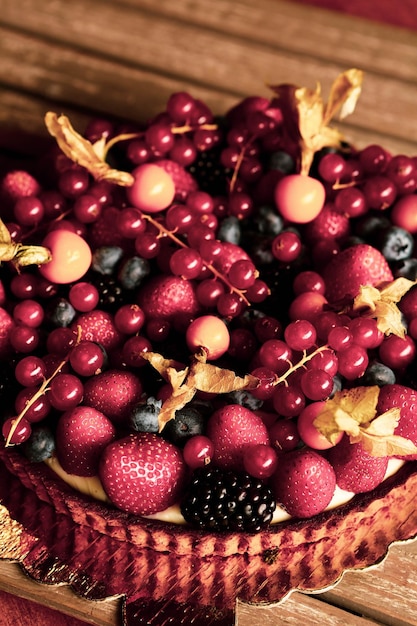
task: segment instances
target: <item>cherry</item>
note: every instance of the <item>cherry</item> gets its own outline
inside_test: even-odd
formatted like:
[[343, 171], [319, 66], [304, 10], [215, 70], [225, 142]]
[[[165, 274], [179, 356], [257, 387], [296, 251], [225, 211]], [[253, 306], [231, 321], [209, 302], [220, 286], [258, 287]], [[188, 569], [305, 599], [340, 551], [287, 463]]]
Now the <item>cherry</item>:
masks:
[[287, 325], [284, 331], [284, 338], [286, 343], [292, 350], [299, 351], [303, 351], [307, 350], [315, 345], [317, 337], [316, 329], [312, 323], [307, 320], [301, 319], [297, 319]]
[[31, 426], [28, 420], [24, 418], [20, 418], [18, 421], [16, 417], [5, 419], [2, 428], [2, 433], [5, 440], [9, 440], [11, 444], [15, 445], [17, 444], [21, 444], [28, 440], [30, 436], [32, 431]]
[[393, 370], [400, 370], [404, 369], [414, 361], [416, 354], [416, 346], [413, 339], [408, 334], [403, 338], [394, 335], [390, 335], [384, 338], [379, 348], [379, 356], [382, 362]]
[[187, 440], [183, 449], [183, 455], [185, 463], [192, 469], [196, 469], [199, 467], [203, 467], [209, 463], [210, 463], [214, 453], [214, 445], [210, 439], [203, 435], [195, 435]]
[[277, 184], [275, 190], [275, 201], [280, 214], [287, 220], [297, 223], [307, 223], [316, 218], [323, 208], [325, 200], [325, 189], [323, 185], [320, 181], [309, 176], [305, 176], [298, 174], [292, 174], [281, 179]]
[[55, 283], [62, 284], [74, 282], [78, 280], [86, 273], [90, 266], [92, 258], [91, 249], [85, 240], [80, 236], [74, 233], [64, 230], [56, 230], [50, 232], [43, 240], [42, 245], [51, 250], [52, 257], [51, 261], [39, 267], [39, 270], [43, 277]]
[[18, 415], [25, 411], [24, 415], [25, 419], [31, 423], [42, 421], [49, 414], [51, 407], [48, 397], [45, 393], [39, 395], [35, 398], [38, 393], [38, 388], [31, 387], [22, 389], [15, 398], [15, 409]]
[[186, 332], [186, 339], [187, 345], [191, 352], [195, 352], [203, 348], [209, 360], [213, 360], [217, 359], [221, 356], [228, 350], [230, 342], [230, 335], [226, 324], [218, 317], [211, 315], [205, 315], [197, 318], [190, 324]]
[[297, 233], [287, 230], [289, 231], [284, 231], [276, 236], [273, 240], [271, 246], [271, 250], [274, 258], [283, 263], [289, 263], [296, 260], [301, 255], [302, 245], [300, 237]]
[[69, 361], [74, 372], [80, 376], [87, 377], [100, 373], [105, 359], [103, 349], [98, 344], [89, 341], [83, 340], [76, 345], [71, 351], [69, 357]]
[[24, 357], [16, 364], [15, 373], [16, 380], [22, 385], [26, 387], [31, 387], [38, 386], [45, 379], [46, 369], [44, 362], [41, 358], [34, 355], [31, 355]]
[[175, 184], [170, 174], [166, 172], [163, 168], [151, 163], [147, 163], [137, 167], [132, 173], [135, 180], [132, 186], [127, 188], [127, 193], [129, 200], [134, 207], [150, 213], [157, 213], [167, 208], [173, 201], [175, 194]]
[[95, 286], [90, 283], [81, 281], [72, 285], [69, 291], [68, 296], [69, 301], [74, 308], [75, 309], [80, 312], [88, 312], [94, 310], [97, 306], [100, 298], [98, 290]]
[[297, 447], [300, 441], [300, 437], [295, 422], [290, 419], [278, 419], [269, 429], [269, 435], [272, 446], [279, 452], [285, 452], [293, 450]]
[[243, 465], [248, 474], [256, 478], [262, 479], [266, 479], [272, 476], [276, 471], [278, 464], [278, 456], [276, 451], [272, 446], [265, 444], [255, 444], [246, 447], [243, 454]]
[[21, 325], [25, 325], [31, 328], [37, 328], [42, 324], [44, 317], [44, 310], [40, 303], [31, 299], [26, 299], [18, 303], [17, 303], [13, 310], [13, 318], [16, 323]]
[[325, 450], [330, 448], [341, 440], [344, 433], [341, 431], [333, 445], [314, 425], [314, 422], [321, 410], [323, 410], [326, 405], [325, 401], [317, 401], [319, 402], [314, 402], [305, 407], [298, 417], [297, 422], [297, 427], [300, 437], [307, 446], [317, 450]]
[[61, 411], [66, 411], [75, 407], [80, 403], [83, 397], [84, 388], [80, 379], [75, 375], [68, 373], [60, 373], [51, 381], [48, 395], [49, 401], [54, 408]]

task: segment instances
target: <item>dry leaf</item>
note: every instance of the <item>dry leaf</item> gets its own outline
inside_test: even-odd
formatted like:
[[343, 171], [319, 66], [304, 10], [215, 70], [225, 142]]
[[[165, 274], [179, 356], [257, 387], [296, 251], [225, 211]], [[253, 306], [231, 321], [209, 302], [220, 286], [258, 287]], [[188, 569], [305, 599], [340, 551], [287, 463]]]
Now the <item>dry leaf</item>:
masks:
[[109, 182], [123, 186], [131, 186], [134, 181], [132, 174], [111, 168], [105, 161], [106, 150], [105, 143], [101, 140], [93, 144], [87, 140], [73, 128], [68, 118], [63, 115], [59, 116], [53, 112], [47, 112], [45, 116], [45, 123], [50, 134], [55, 137], [60, 148], [66, 156], [79, 165], [86, 168], [96, 180], [105, 180]]
[[376, 414], [379, 392], [379, 386], [371, 386], [369, 387], [359, 387], [335, 393], [332, 399], [326, 401], [323, 409], [318, 415], [314, 422], [315, 426], [332, 444], [336, 443], [341, 432], [346, 433], [349, 437], [351, 443], [360, 443], [367, 452], [373, 456], [392, 456], [399, 455], [404, 456], [417, 454], [417, 448], [413, 443], [405, 438], [393, 434], [400, 418], [400, 408], [393, 408], [378, 416]]
[[50, 252], [46, 247], [31, 245], [25, 245], [18, 242], [12, 242], [10, 234], [6, 226], [0, 218], [0, 262], [12, 262], [17, 268], [30, 265], [41, 265], [50, 261], [52, 257]]
[[328, 103], [324, 104], [319, 83], [314, 91], [306, 87], [298, 88], [289, 85], [273, 86], [271, 88], [277, 96], [282, 108], [284, 119], [284, 125], [289, 128], [292, 139], [298, 142], [301, 154], [300, 172], [305, 175], [309, 173], [315, 153], [325, 147], [341, 147], [343, 136], [339, 131], [329, 126], [330, 121], [338, 111], [341, 119], [353, 112], [361, 91], [363, 72], [357, 69], [352, 68], [339, 75], [334, 82], [331, 88]]
[[367, 285], [361, 286], [358, 294], [355, 298], [353, 304], [353, 311], [358, 311], [364, 317], [376, 318], [378, 329], [386, 335], [394, 334], [404, 339], [406, 332], [406, 328], [403, 323], [401, 312], [397, 305], [401, 299], [417, 282], [401, 277], [379, 288]]
[[215, 366], [206, 362], [205, 354], [203, 351], [194, 355], [190, 366], [186, 367], [174, 360], [166, 359], [160, 354], [152, 352], [143, 352], [141, 356], [152, 365], [164, 379], [171, 383], [172, 393], [164, 402], [158, 417], [160, 432], [167, 422], [175, 417], [175, 412], [191, 401], [197, 391], [219, 394], [242, 389], [252, 389], [258, 386], [260, 380], [250, 374], [243, 377], [237, 376], [233, 371]]

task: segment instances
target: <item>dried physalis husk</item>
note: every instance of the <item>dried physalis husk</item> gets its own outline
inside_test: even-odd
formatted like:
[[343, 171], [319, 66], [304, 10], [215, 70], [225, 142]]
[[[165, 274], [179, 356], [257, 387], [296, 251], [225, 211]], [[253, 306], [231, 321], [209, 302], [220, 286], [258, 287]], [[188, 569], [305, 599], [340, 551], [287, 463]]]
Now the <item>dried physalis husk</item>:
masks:
[[[122, 186], [130, 186], [134, 183], [134, 178], [132, 174], [112, 168], [105, 160], [109, 147], [110, 142], [107, 144], [104, 138], [93, 144], [77, 132], [72, 126], [68, 118], [64, 115], [59, 116], [53, 112], [47, 112], [45, 116], [45, 123], [49, 132], [57, 141], [58, 145], [64, 154], [70, 159], [81, 166], [86, 168], [96, 180], [104, 180]], [[117, 138], [123, 140], [131, 137], [131, 135], [122, 135]], [[115, 143], [113, 139], [111, 145]]]
[[30, 265], [41, 265], [50, 261], [52, 257], [49, 249], [42, 246], [32, 245], [25, 245], [21, 243], [12, 241], [10, 234], [6, 226], [0, 218], [0, 262], [12, 262], [17, 268]]
[[334, 445], [337, 441], [340, 433], [345, 433], [349, 436], [351, 443], [360, 443], [366, 452], [376, 457], [413, 455], [417, 453], [417, 447], [409, 439], [393, 434], [400, 418], [400, 408], [392, 408], [377, 417], [377, 405], [380, 390], [378, 386], [364, 386], [341, 391], [336, 393], [333, 397], [325, 402], [324, 406], [315, 419], [314, 426]]
[[402, 314], [397, 304], [408, 291], [417, 284], [417, 281], [412, 281], [403, 277], [400, 277], [387, 284], [377, 288], [369, 285], [361, 286], [360, 290], [353, 303], [353, 311], [360, 312], [361, 316], [376, 319], [378, 329], [386, 335], [394, 334], [402, 338], [406, 336], [406, 327], [404, 326]]
[[343, 134], [328, 125], [338, 112], [340, 120], [353, 112], [361, 91], [363, 72], [354, 68], [346, 71], [339, 75], [333, 83], [330, 92], [328, 102], [325, 104], [322, 98], [321, 87], [318, 82], [315, 91], [305, 87], [297, 87], [289, 85], [280, 85], [271, 87], [281, 103], [284, 119], [284, 124], [300, 148], [300, 173], [308, 175], [315, 153], [325, 147], [341, 147], [343, 140]]
[[251, 375], [239, 376], [231, 370], [225, 369], [206, 362], [206, 353], [202, 351], [193, 356], [190, 366], [186, 367], [173, 360], [166, 359], [158, 353], [148, 352], [142, 353], [142, 357], [147, 360], [172, 387], [171, 395], [163, 402], [158, 418], [160, 432], [166, 423], [175, 417], [175, 412], [183, 407], [191, 401], [197, 391], [220, 394], [243, 389], [255, 389], [259, 384], [259, 379]]

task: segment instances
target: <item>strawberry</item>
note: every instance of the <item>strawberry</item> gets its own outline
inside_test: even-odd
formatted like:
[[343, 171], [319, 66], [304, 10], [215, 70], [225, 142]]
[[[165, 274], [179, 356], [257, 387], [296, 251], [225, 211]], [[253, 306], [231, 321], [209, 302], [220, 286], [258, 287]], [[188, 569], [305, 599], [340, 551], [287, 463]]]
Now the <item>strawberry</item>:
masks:
[[305, 226], [304, 233], [306, 239], [310, 242], [320, 241], [324, 239], [339, 239], [350, 234], [350, 221], [347, 216], [333, 209], [332, 206], [327, 204], [323, 208], [317, 217]]
[[37, 196], [41, 189], [40, 186], [36, 179], [28, 172], [24, 170], [14, 170], [7, 173], [2, 180], [0, 184], [0, 193], [6, 200], [15, 201], [20, 198], [30, 196]]
[[328, 451], [328, 459], [335, 471], [337, 484], [340, 488], [353, 493], [361, 493], [369, 491], [373, 489], [381, 483], [384, 478], [387, 469], [388, 461], [388, 457], [378, 457], [372, 456], [364, 450], [360, 443], [350, 443], [349, 437], [345, 435], [339, 443]]
[[120, 211], [116, 208], [111, 206], [109, 207], [104, 207], [99, 217], [91, 226], [89, 234], [89, 244], [94, 249], [106, 246], [122, 246], [125, 242], [121, 234], [118, 233], [116, 227], [117, 220], [120, 215]]
[[308, 448], [302, 448], [280, 455], [278, 461], [278, 467], [271, 479], [271, 483], [277, 502], [281, 504], [291, 516], [302, 518], [308, 518], [321, 512], [328, 506], [333, 496], [336, 485], [336, 478], [334, 470], [328, 461], [317, 452]]
[[163, 168], [173, 179], [175, 187], [175, 200], [178, 202], [184, 202], [190, 192], [196, 191], [199, 189], [196, 181], [190, 173], [185, 170], [185, 168], [175, 161], [168, 159], [161, 159], [155, 162], [158, 166]]
[[148, 319], [160, 318], [172, 320], [178, 315], [184, 314], [192, 316], [196, 315], [200, 311], [200, 306], [196, 297], [195, 292], [194, 284], [188, 280], [176, 276], [168, 275], [159, 275], [152, 278], [142, 287], [138, 296], [137, 302], [144, 312]]
[[[377, 412], [381, 414], [390, 409], [396, 407], [400, 408], [400, 420], [393, 434], [409, 439], [417, 446], [417, 393], [414, 389], [396, 383], [384, 385], [380, 390], [378, 399]], [[417, 460], [417, 453], [416, 455], [406, 456], [407, 460]]]
[[108, 312], [97, 309], [92, 311], [81, 314], [73, 321], [71, 328], [76, 333], [81, 329], [81, 339], [89, 341], [93, 341], [102, 345], [106, 351], [110, 351], [119, 346], [124, 336], [117, 330], [114, 321], [113, 316]]
[[110, 443], [104, 451], [100, 462], [99, 475], [106, 493], [113, 504], [124, 511], [138, 515], [149, 515], [162, 511], [177, 502], [184, 486], [186, 474], [186, 467], [179, 449], [156, 434], [150, 433], [136, 433]]
[[59, 461], [66, 472], [80, 476], [97, 476], [100, 457], [103, 450], [115, 437], [115, 428], [111, 421], [102, 413], [94, 408], [86, 406], [79, 406], [62, 414], [58, 421], [56, 433], [56, 453]]
[[9, 314], [4, 308], [0, 307], [0, 357], [6, 357], [10, 352], [9, 332], [14, 325], [13, 319]]
[[131, 410], [140, 400], [142, 393], [142, 383], [134, 373], [124, 370], [110, 369], [90, 378], [85, 382], [84, 389], [84, 404], [92, 407], [102, 412], [114, 423], [119, 424], [126, 420], [129, 416]]
[[269, 444], [269, 437], [267, 429], [261, 417], [239, 404], [230, 404], [219, 409], [212, 414], [207, 423], [206, 435], [212, 442], [214, 446], [213, 463], [222, 469], [239, 470], [244, 470], [243, 456], [248, 447], [258, 444]]
[[360, 286], [365, 285], [369, 285], [376, 286], [381, 283], [393, 281], [393, 276], [391, 270], [387, 262], [381, 253], [375, 248], [367, 244], [359, 244], [349, 247], [343, 250], [333, 257], [323, 271], [323, 276], [326, 286], [326, 296], [329, 302], [335, 303], [336, 302], [354, 298], [359, 292]]

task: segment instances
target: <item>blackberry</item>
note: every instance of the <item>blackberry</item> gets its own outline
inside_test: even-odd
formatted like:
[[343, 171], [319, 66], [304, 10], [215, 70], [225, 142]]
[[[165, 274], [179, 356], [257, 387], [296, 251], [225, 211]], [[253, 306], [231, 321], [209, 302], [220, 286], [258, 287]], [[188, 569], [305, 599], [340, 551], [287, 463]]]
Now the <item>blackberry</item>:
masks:
[[227, 194], [229, 185], [229, 180], [232, 174], [231, 170], [221, 165], [220, 156], [222, 147], [217, 147], [210, 150], [198, 152], [196, 160], [187, 168], [190, 174], [194, 177], [198, 184], [200, 190], [208, 192], [213, 196], [222, 196]]
[[116, 278], [106, 275], [96, 274], [90, 278], [99, 292], [99, 302], [96, 307], [109, 312], [113, 312], [115, 311], [128, 301], [126, 291], [120, 284]]
[[192, 526], [202, 529], [213, 531], [240, 531], [255, 533], [269, 525], [272, 519], [276, 504], [272, 491], [265, 483], [243, 472], [225, 471], [210, 465], [195, 471], [181, 503], [181, 511], [186, 521]]

